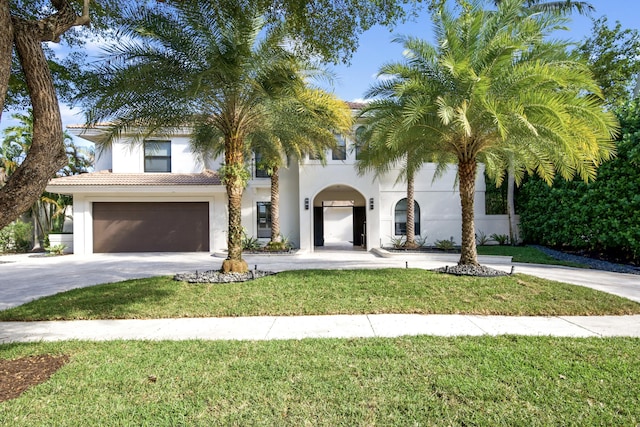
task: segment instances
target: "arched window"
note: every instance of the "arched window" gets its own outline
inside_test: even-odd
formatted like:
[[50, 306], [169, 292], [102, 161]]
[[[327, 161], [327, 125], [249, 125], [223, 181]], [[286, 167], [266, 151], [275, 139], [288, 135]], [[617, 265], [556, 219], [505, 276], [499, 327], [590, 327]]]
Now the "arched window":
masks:
[[[407, 213], [407, 199], [405, 198], [399, 201], [396, 205], [395, 210], [395, 235], [406, 235]], [[416, 236], [420, 235], [420, 208], [417, 202], [414, 199], [414, 231]]]

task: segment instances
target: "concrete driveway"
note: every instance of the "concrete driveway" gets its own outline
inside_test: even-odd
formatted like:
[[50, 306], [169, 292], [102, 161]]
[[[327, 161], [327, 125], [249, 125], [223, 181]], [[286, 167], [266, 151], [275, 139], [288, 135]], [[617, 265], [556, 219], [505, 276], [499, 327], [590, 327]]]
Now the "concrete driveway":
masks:
[[[12, 255], [0, 256], [0, 310], [16, 306], [41, 297], [76, 288], [130, 279], [197, 271], [216, 270], [220, 268], [223, 258], [216, 257], [209, 253], [137, 253], [133, 254], [96, 254], [84, 256], [72, 255], [49, 257], [38, 255]], [[340, 269], [404, 267], [429, 269], [456, 264], [458, 255], [432, 257], [423, 254], [395, 255], [388, 258], [377, 256], [371, 252], [346, 250], [320, 250], [309, 254], [281, 255], [246, 255], [245, 259], [252, 269], [275, 271], [298, 269]], [[516, 272], [529, 274], [554, 280], [585, 286], [625, 297], [640, 302], [640, 276], [591, 270], [528, 264], [513, 264]], [[480, 263], [509, 272], [513, 265], [500, 260], [482, 259]]]

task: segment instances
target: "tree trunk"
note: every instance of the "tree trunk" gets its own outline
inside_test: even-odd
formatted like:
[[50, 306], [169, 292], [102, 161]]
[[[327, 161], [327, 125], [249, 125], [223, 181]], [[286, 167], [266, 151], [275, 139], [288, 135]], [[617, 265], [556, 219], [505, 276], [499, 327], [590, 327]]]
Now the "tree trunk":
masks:
[[6, 184], [0, 191], [0, 228], [4, 227], [29, 209], [44, 190], [48, 182], [67, 161], [63, 139], [63, 134], [58, 102], [49, 68], [41, 44], [41, 36], [37, 26], [31, 23], [14, 19], [15, 45], [25, 77], [33, 109], [33, 137], [31, 146], [25, 159], [8, 180]]
[[508, 169], [507, 184], [507, 209], [509, 224], [509, 232], [510, 244], [515, 245], [519, 243], [518, 226], [516, 221], [515, 202], [514, 198], [515, 188], [515, 174], [514, 165], [510, 164]]
[[406, 234], [406, 238], [405, 247], [410, 248], [414, 248], [417, 246], [415, 242], [415, 216], [414, 189], [414, 178], [413, 173], [409, 173], [407, 177], [407, 205]]
[[[18, 18], [11, 18], [12, 25], [5, 25], [8, 4], [7, 0], [0, 0], [0, 22], [3, 29], [0, 33], [0, 88], [2, 105], [6, 97], [5, 74], [6, 33], [13, 29], [13, 38], [31, 101], [33, 113], [33, 132], [32, 143], [25, 159], [0, 190], [0, 229], [6, 226], [30, 208], [44, 190], [48, 182], [67, 162], [59, 106], [49, 67], [41, 45], [42, 41], [59, 41], [59, 36], [74, 25], [85, 25], [89, 23], [88, 7], [89, 0], [84, 1], [83, 15], [78, 17], [67, 0], [51, 0], [58, 12], [40, 21], [29, 21]], [[9, 49], [9, 62], [11, 57]]]
[[228, 255], [227, 259], [223, 262], [221, 271], [224, 273], [243, 273], [248, 271], [248, 265], [242, 258], [242, 199], [245, 183], [243, 175], [244, 167], [244, 163], [241, 137], [235, 136], [233, 137], [227, 137], [225, 143], [225, 174], [224, 178], [225, 182], [228, 200], [228, 234], [227, 243]]
[[3, 30], [0, 33], [0, 122], [5, 105], [6, 97], [8, 89], [9, 80], [11, 69], [11, 64], [13, 40], [13, 27], [10, 14], [9, 0], [0, 0], [0, 26]]
[[468, 160], [464, 161], [459, 161], [458, 168], [460, 194], [462, 213], [462, 233], [461, 254], [458, 265], [478, 265], [475, 237], [474, 212], [475, 182], [477, 166], [475, 160]]
[[271, 193], [270, 197], [271, 205], [270, 203], [271, 215], [271, 242], [277, 243], [281, 241], [280, 225], [279, 220], [279, 167], [275, 166], [272, 171], [271, 178]]

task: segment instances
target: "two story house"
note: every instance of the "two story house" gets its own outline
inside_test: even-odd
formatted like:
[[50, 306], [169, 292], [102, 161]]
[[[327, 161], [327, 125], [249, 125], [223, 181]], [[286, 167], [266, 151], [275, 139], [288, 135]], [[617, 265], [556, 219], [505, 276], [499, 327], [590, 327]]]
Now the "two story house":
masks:
[[[150, 138], [136, 145], [125, 135], [97, 155], [93, 173], [52, 179], [47, 191], [73, 195], [73, 249], [75, 253], [224, 251], [227, 244], [227, 203], [225, 189], [217, 174], [222, 159], [200, 159], [190, 150], [189, 129], [185, 127], [168, 137]], [[326, 165], [314, 158], [292, 159], [280, 173], [280, 231], [300, 252], [313, 252], [317, 247], [348, 246], [368, 249], [387, 246], [406, 233], [406, 183], [397, 181], [397, 170], [376, 179], [373, 173], [359, 177], [354, 166], [359, 156], [359, 145], [355, 138], [361, 125], [356, 125], [348, 138], [338, 137], [338, 148], [326, 154]], [[461, 211], [454, 164], [444, 176], [434, 180], [436, 164], [425, 164], [415, 178], [415, 231], [429, 243], [452, 238], [459, 244], [461, 232]], [[255, 156], [250, 160], [251, 176], [243, 197], [242, 222], [247, 234], [267, 242], [271, 232], [269, 176], [259, 169]], [[507, 215], [486, 215], [485, 210], [485, 182], [481, 167], [476, 181], [475, 222], [477, 232], [508, 234]], [[97, 143], [106, 137], [104, 127], [73, 126], [68, 129], [81, 138]]]

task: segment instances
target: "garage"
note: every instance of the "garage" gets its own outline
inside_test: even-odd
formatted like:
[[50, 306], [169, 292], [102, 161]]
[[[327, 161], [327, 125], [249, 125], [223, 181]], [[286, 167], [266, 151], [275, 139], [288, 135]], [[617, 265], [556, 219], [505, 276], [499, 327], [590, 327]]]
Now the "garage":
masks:
[[184, 252], [209, 251], [209, 202], [93, 202], [93, 253], [136, 252]]

